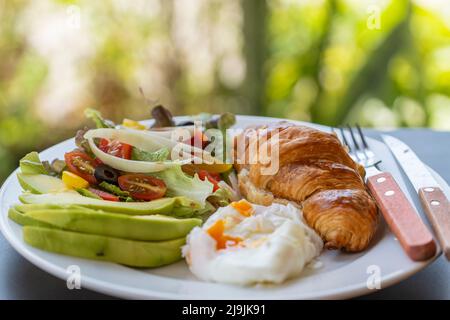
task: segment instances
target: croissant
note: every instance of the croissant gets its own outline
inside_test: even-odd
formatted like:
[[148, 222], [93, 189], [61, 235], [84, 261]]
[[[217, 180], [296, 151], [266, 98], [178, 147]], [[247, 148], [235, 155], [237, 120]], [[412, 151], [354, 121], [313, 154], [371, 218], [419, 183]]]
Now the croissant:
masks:
[[[376, 204], [366, 189], [364, 181], [365, 170], [349, 156], [347, 151], [334, 134], [327, 133], [308, 127], [282, 122], [275, 124], [253, 128], [248, 128], [236, 137], [234, 147], [235, 167], [238, 172], [239, 190], [249, 201], [263, 205], [269, 205], [274, 202], [283, 203], [291, 202], [302, 208], [304, 219], [323, 239], [327, 249], [342, 249], [349, 252], [358, 252], [367, 248], [376, 231], [379, 219]], [[254, 161], [256, 154], [250, 146], [255, 137], [261, 141], [258, 148], [267, 148], [272, 151], [278, 144], [278, 169], [275, 174], [263, 174], [262, 169], [270, 167], [271, 162]], [[276, 134], [278, 139], [274, 139]]]

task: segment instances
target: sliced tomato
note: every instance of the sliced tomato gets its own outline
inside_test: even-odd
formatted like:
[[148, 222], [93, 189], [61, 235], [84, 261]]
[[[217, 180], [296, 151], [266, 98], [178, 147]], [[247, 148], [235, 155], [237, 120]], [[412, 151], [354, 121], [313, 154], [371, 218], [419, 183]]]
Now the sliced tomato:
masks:
[[99, 144], [98, 148], [104, 152], [117, 157], [125, 159], [131, 159], [132, 147], [131, 145], [123, 143], [113, 140], [113, 141], [103, 138], [101, 138]]
[[197, 172], [199, 177], [203, 182], [206, 179], [214, 185], [213, 192], [214, 192], [221, 188], [219, 187], [218, 183], [220, 180], [220, 176], [219, 174], [209, 173], [209, 172], [205, 170], [201, 170]]
[[118, 182], [121, 189], [129, 192], [132, 197], [136, 199], [141, 200], [149, 201], [161, 198], [166, 194], [167, 188], [164, 181], [154, 177], [142, 174], [130, 174], [126, 175], [123, 175], [118, 178]]
[[215, 173], [213, 172], [207, 171], [210, 176], [215, 180], [218, 182], [222, 180], [221, 177], [219, 173]]
[[95, 162], [97, 166], [103, 164], [103, 163], [99, 158], [95, 158], [94, 161]]
[[193, 146], [201, 145], [201, 149], [205, 149], [209, 142], [207, 136], [202, 133], [201, 131], [197, 130], [195, 132], [194, 130], [194, 135], [189, 139], [188, 139], [182, 143], [184, 143]]
[[88, 190], [102, 198], [104, 200], [109, 201], [113, 201], [117, 202], [119, 201], [119, 197], [104, 191], [98, 189], [92, 188], [88, 188]]
[[65, 154], [64, 158], [69, 171], [75, 174], [89, 182], [91, 184], [96, 184], [97, 182], [94, 176], [95, 166], [96, 168], [97, 164], [95, 160], [85, 153], [80, 151], [74, 151]]

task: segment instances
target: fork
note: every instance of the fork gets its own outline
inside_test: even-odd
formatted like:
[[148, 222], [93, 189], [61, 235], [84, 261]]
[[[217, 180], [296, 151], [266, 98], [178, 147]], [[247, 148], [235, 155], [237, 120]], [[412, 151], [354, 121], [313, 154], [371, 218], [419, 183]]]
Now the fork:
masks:
[[[436, 245], [432, 235], [393, 177], [389, 172], [382, 172], [380, 168], [381, 161], [370, 148], [360, 126], [356, 124], [356, 129], [348, 125], [345, 130], [343, 127], [339, 127], [341, 143], [348, 148], [349, 155], [366, 169], [366, 183], [371, 193], [375, 199], [382, 214], [385, 220], [407, 254], [412, 260], [419, 261], [427, 260], [436, 254]], [[333, 132], [339, 137], [332, 128]]]

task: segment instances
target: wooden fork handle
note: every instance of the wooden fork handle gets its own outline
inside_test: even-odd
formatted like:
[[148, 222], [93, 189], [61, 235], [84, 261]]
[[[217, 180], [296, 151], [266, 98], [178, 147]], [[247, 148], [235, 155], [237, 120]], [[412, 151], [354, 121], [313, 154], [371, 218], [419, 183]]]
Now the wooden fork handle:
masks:
[[439, 187], [425, 187], [420, 189], [419, 190], [419, 196], [426, 214], [435, 232], [447, 260], [450, 260], [450, 205], [449, 201], [443, 192]]
[[432, 235], [420, 217], [390, 173], [382, 172], [382, 173], [369, 177], [367, 184], [378, 205], [379, 209], [384, 216], [385, 220], [407, 254], [412, 260], [419, 261], [427, 260], [435, 255], [436, 251], [436, 245]]

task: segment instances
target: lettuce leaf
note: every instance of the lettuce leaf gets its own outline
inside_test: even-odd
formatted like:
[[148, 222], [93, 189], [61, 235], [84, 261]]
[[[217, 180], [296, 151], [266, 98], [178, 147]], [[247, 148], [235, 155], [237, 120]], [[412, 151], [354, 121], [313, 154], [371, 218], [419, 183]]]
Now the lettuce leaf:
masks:
[[169, 156], [169, 152], [170, 153], [168, 148], [162, 148], [158, 150], [153, 152], [145, 151], [141, 149], [134, 147], [133, 146], [131, 158], [132, 160], [143, 161], [156, 162], [168, 160]]
[[21, 172], [25, 174], [44, 174], [48, 175], [48, 171], [45, 168], [41, 161], [37, 152], [33, 151], [33, 152], [29, 153], [22, 158], [19, 163], [20, 165]]
[[96, 125], [97, 128], [113, 128], [116, 126], [115, 125], [112, 121], [103, 119], [103, 118], [100, 112], [94, 109], [89, 108], [84, 111], [84, 115], [88, 118], [92, 120], [93, 120]]
[[95, 156], [92, 151], [90, 147], [89, 142], [84, 136], [87, 131], [89, 131], [89, 128], [86, 127], [82, 129], [77, 131], [75, 138], [75, 142], [76, 146], [82, 150], [86, 153], [92, 158], [95, 158]]
[[230, 191], [224, 188], [220, 188], [210, 196], [209, 195], [208, 200], [213, 206], [218, 207], [222, 207], [226, 206], [230, 204], [230, 200], [232, 197]]
[[197, 174], [193, 177], [188, 176], [182, 171], [181, 166], [175, 166], [160, 172], [154, 173], [152, 175], [164, 181], [167, 187], [166, 197], [171, 197], [184, 196], [196, 202], [201, 205], [201, 208], [204, 208], [208, 197], [213, 194], [213, 184], [206, 180], [202, 181]]
[[202, 219], [204, 223], [207, 219], [216, 209], [210, 202], [206, 201], [204, 207], [200, 209], [194, 210], [191, 209], [185, 206], [175, 207], [170, 215], [177, 218], [189, 218], [194, 217]]

